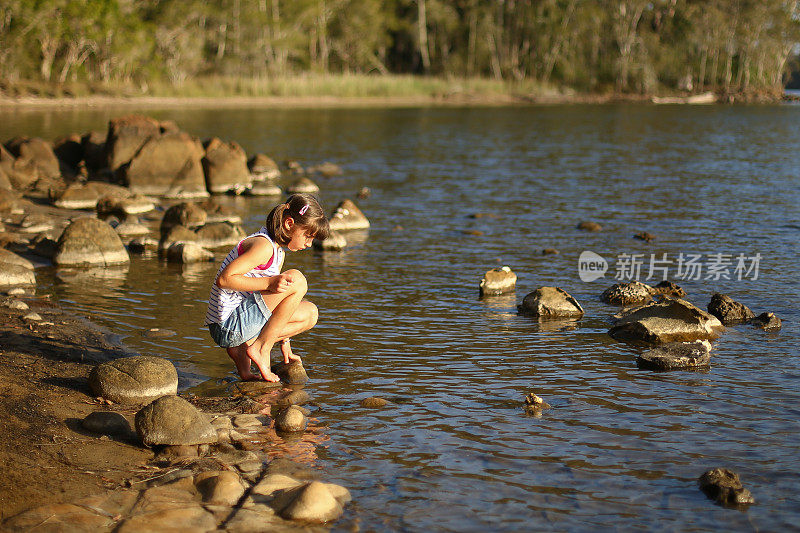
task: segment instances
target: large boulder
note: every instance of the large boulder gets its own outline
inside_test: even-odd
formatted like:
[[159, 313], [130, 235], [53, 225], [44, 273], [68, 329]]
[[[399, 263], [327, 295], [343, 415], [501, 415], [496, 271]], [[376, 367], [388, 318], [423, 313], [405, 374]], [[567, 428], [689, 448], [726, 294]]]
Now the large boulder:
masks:
[[108, 167], [108, 156], [106, 148], [106, 142], [107, 134], [99, 131], [92, 131], [85, 134], [81, 137], [81, 143], [83, 151], [83, 160], [88, 170], [93, 173]]
[[581, 306], [574, 298], [561, 288], [553, 287], [541, 287], [525, 296], [521, 305], [517, 305], [519, 314], [544, 318], [578, 318], [583, 316], [584, 312]]
[[32, 262], [18, 255], [11, 251], [4, 248], [0, 248], [0, 263], [12, 264], [23, 267], [30, 270], [34, 270], [34, 266]]
[[135, 430], [146, 446], [161, 445], [188, 445], [217, 443], [218, 439], [216, 430], [210, 423], [207, 417], [189, 402], [177, 396], [162, 396], [140, 410], [135, 417]]
[[514, 292], [517, 279], [516, 274], [507, 266], [496, 268], [490, 270], [485, 273], [483, 278], [480, 283], [479, 288], [481, 296], [491, 296], [504, 294]]
[[724, 329], [722, 323], [715, 317], [684, 300], [677, 298], [664, 297], [661, 301], [636, 308], [623, 314], [609, 331], [609, 335], [618, 340], [651, 343], [684, 342], [715, 339]]
[[58, 240], [54, 262], [58, 265], [70, 265], [74, 266], [87, 265], [103, 265], [124, 264], [129, 262], [129, 256], [118, 234], [109, 224], [96, 218], [82, 217], [75, 220], [68, 225]]
[[71, 170], [76, 170], [84, 157], [84, 152], [81, 140], [81, 136], [77, 134], [73, 134], [57, 139], [53, 144], [53, 152], [60, 162], [65, 163]]
[[61, 176], [59, 162], [50, 144], [42, 139], [38, 138], [30, 138], [18, 137], [6, 143], [6, 147], [16, 158], [28, 161], [35, 167], [40, 177], [49, 178], [57, 178]]
[[202, 165], [203, 149], [199, 141], [184, 133], [170, 133], [162, 135], [149, 137], [131, 159], [129, 164], [124, 170], [125, 182], [133, 192], [148, 195], [166, 196], [172, 198], [202, 198], [208, 196]]
[[0, 287], [6, 287], [24, 285], [35, 285], [36, 281], [34, 271], [22, 265], [3, 262], [0, 258]]
[[330, 228], [334, 230], [348, 230], [369, 228], [370, 224], [368, 220], [361, 210], [357, 207], [355, 203], [348, 199], [345, 199], [335, 208], [330, 218]]
[[240, 193], [252, 185], [252, 177], [247, 166], [247, 158], [243, 149], [235, 142], [225, 143], [217, 138], [213, 138], [205, 144], [205, 156], [202, 160], [208, 190], [212, 193], [225, 193], [231, 191]]
[[604, 291], [601, 295], [601, 300], [606, 303], [617, 305], [625, 306], [650, 302], [652, 298], [653, 289], [649, 286], [638, 281], [633, 281], [628, 283], [615, 284]]
[[89, 384], [93, 392], [97, 395], [118, 403], [142, 403], [166, 395], [176, 394], [178, 383], [177, 371], [171, 362], [163, 358], [147, 356], [134, 356], [114, 360], [99, 364], [91, 372], [89, 378]]
[[696, 341], [694, 342], [672, 342], [663, 344], [649, 350], [637, 357], [638, 368], [656, 370], [669, 370], [692, 369], [708, 367], [710, 359], [709, 353], [712, 345], [707, 341]]
[[716, 317], [726, 326], [748, 321], [756, 315], [746, 306], [723, 294], [714, 293], [707, 307], [708, 312]]
[[107, 135], [105, 144], [109, 169], [113, 172], [117, 172], [124, 165], [130, 162], [149, 139], [160, 136], [159, 123], [154, 119], [140, 115], [129, 115], [112, 119], [109, 123]]

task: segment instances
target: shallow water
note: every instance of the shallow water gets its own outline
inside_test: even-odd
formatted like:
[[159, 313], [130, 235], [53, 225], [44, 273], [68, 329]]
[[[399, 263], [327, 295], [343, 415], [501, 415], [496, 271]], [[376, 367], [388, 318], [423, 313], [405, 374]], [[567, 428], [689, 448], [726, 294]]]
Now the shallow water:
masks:
[[[310, 280], [309, 298], [321, 308], [318, 327], [293, 342], [313, 378], [306, 388], [318, 405], [315, 438], [286, 445], [298, 457], [311, 458], [333, 478], [351, 489], [355, 501], [336, 528], [419, 530], [780, 530], [794, 528], [800, 519], [800, 440], [798, 301], [798, 240], [800, 221], [800, 106], [654, 106], [629, 104], [460, 109], [209, 110], [147, 110], [148, 115], [175, 120], [191, 134], [237, 140], [246, 150], [313, 163], [335, 161], [347, 170], [343, 177], [320, 181], [327, 208], [369, 185], [372, 198], [358, 202], [372, 222], [371, 230], [350, 235], [352, 246], [343, 252], [288, 254], [286, 266], [301, 269]], [[38, 276], [57, 300], [109, 327], [137, 352], [170, 357], [182, 371], [181, 387], [200, 393], [221, 389], [233, 368], [201, 327], [208, 288], [218, 265], [173, 266], [151, 258], [134, 258], [129, 268], [92, 278], [74, 272], [43, 269]], [[614, 280], [618, 255], [644, 253], [641, 281], [647, 277], [650, 254], [667, 254], [669, 277], [689, 291], [688, 299], [704, 309], [714, 291], [725, 292], [759, 312], [773, 311], [785, 321], [777, 335], [746, 326], [731, 327], [716, 344], [708, 371], [656, 373], [636, 370], [637, 349], [607, 336], [612, 308], [597, 298]], [[104, 129], [107, 119], [122, 112], [96, 110], [3, 112], [0, 139], [24, 133], [51, 138], [74, 131]], [[516, 304], [529, 292], [542, 285], [562, 286], [583, 304], [587, 315], [576, 323], [542, 323], [516, 314]], [[716, 507], [697, 489], [696, 478], [716, 465], [735, 469], [758, 501], [745, 512]], [[677, 279], [679, 254], [700, 254], [706, 269], [713, 254], [729, 254], [728, 279]], [[486, 269], [509, 264], [519, 277], [516, 295], [479, 300], [477, 286]], [[275, 199], [219, 198], [242, 212], [246, 231], [256, 229]], [[593, 250], [611, 263], [605, 278], [587, 284], [578, 277], [578, 255]], [[521, 399], [533, 390], [554, 406], [539, 418], [524, 413]], [[736, 280], [737, 255], [762, 256], [757, 271]], [[376, 412], [359, 407], [360, 399], [377, 395], [395, 403]], [[580, 220], [596, 220], [605, 227], [601, 233], [583, 233], [574, 228]], [[146, 338], [141, 332], [153, 327], [175, 330], [179, 335], [163, 339]], [[657, 235], [649, 244], [631, 237], [641, 230]], [[558, 248], [560, 255], [541, 256], [545, 247]], [[498, 216], [472, 219], [468, 215], [482, 212]]]

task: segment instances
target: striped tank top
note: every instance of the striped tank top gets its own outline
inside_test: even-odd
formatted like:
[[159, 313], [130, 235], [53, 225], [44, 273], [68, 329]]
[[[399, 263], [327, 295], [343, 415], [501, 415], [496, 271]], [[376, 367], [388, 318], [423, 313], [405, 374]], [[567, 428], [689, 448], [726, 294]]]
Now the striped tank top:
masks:
[[216, 281], [220, 274], [232, 261], [238, 257], [244, 240], [256, 236], [266, 238], [273, 248], [273, 253], [268, 263], [260, 265], [243, 275], [250, 277], [265, 277], [278, 275], [282, 264], [284, 251], [273, 242], [268, 235], [266, 227], [262, 227], [259, 231], [248, 236], [237, 244], [229, 253], [223, 261], [215, 277], [210, 293], [204, 325], [215, 323], [222, 324], [250, 293], [246, 291], [237, 291], [221, 288], [216, 285]]

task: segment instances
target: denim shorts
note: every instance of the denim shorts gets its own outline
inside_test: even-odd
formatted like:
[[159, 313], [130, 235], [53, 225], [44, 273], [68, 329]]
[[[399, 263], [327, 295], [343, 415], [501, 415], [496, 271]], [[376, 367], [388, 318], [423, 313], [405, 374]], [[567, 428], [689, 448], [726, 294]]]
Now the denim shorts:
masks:
[[212, 339], [221, 347], [225, 348], [240, 345], [258, 336], [270, 317], [271, 313], [260, 292], [251, 292], [222, 324], [213, 323], [208, 326]]

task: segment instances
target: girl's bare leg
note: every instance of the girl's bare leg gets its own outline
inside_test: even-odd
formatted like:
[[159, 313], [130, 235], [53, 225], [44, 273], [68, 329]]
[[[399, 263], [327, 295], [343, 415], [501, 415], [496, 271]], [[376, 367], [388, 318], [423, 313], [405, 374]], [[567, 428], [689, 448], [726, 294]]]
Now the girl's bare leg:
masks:
[[317, 323], [318, 317], [318, 310], [316, 305], [304, 299], [282, 333], [279, 339], [281, 342], [281, 350], [284, 361], [287, 365], [291, 361], [296, 361], [301, 362], [301, 358], [292, 351], [290, 342], [290, 338], [298, 334], [310, 329]]
[[227, 348], [226, 350], [230, 358], [234, 361], [237, 372], [242, 380], [247, 381], [258, 379], [256, 375], [251, 372], [251, 361], [246, 353], [247, 343], [240, 344], [242, 345]]

